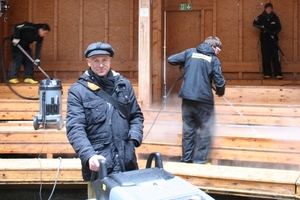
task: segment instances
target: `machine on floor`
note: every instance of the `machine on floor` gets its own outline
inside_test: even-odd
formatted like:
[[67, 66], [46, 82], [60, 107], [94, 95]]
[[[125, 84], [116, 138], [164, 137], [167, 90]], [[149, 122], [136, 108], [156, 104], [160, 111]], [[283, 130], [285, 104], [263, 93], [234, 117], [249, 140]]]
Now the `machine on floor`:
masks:
[[[130, 171], [108, 175], [105, 161], [101, 159], [99, 172], [93, 172], [92, 174], [91, 185], [95, 192], [97, 200], [147, 200], [214, 200], [213, 198], [195, 186], [184, 180], [168, 172], [163, 169], [161, 154], [157, 152], [154, 152], [149, 155], [145, 169]], [[153, 158], [155, 158], [155, 167], [151, 168]]]

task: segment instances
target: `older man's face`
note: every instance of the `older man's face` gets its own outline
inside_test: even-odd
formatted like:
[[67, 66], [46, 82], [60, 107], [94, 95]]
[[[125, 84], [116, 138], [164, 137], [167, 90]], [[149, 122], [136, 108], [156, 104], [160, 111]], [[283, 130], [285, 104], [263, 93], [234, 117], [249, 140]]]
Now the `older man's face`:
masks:
[[87, 59], [87, 62], [89, 66], [90, 66], [92, 71], [96, 74], [101, 77], [107, 77], [107, 75], [110, 69], [111, 59], [112, 58], [108, 55], [95, 55]]

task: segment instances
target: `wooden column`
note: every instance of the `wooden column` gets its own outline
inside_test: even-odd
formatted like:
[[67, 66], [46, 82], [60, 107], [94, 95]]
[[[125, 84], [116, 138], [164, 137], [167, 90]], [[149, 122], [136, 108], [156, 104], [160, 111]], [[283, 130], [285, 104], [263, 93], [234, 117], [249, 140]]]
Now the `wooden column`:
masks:
[[152, 102], [152, 83], [151, 76], [152, 78], [151, 69], [151, 65], [150, 61], [151, 59], [150, 55], [151, 49], [150, 43], [151, 45], [151, 35], [150, 31], [151, 15], [151, 7], [150, 0], [139, 0], [139, 39], [138, 50], [139, 48], [138, 57], [139, 61], [138, 62], [138, 79], [139, 91], [139, 95], [138, 99], [141, 100], [143, 108], [148, 108], [151, 106]]
[[294, 15], [294, 25], [293, 23], [294, 27], [293, 31], [294, 33], [294, 48], [293, 53], [294, 51], [293, 61], [296, 62], [298, 61], [298, 33], [298, 19], [299, 21], [298, 16], [298, 1], [296, 0], [294, 0], [294, 11], [293, 9]]

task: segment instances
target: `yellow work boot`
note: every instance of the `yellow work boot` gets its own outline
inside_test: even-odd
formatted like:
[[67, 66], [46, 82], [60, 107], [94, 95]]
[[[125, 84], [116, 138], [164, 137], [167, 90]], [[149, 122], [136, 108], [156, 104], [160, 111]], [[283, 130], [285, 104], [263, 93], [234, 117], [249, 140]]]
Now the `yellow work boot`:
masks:
[[269, 79], [272, 78], [268, 75], [265, 75], [264, 78], [265, 79]]
[[19, 80], [17, 78], [13, 78], [9, 80], [9, 83], [15, 84], [19, 83]]
[[25, 78], [24, 81], [24, 83], [29, 84], [36, 84], [39, 82], [37, 81], [36, 81], [31, 78]]
[[284, 76], [278, 75], [274, 78], [279, 79], [283, 79], [283, 77]]
[[211, 162], [206, 162], [203, 164], [207, 165], [211, 165]]

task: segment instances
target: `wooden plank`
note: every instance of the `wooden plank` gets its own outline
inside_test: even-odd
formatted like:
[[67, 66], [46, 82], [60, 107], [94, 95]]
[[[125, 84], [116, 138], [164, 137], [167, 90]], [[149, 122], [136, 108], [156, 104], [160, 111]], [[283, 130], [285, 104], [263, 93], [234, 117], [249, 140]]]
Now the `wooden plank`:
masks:
[[[86, 61], [42, 61], [41, 66], [42, 69], [47, 72], [48, 71], [84, 71], [88, 69], [88, 67]], [[138, 65], [137, 61], [112, 61], [111, 64], [111, 68], [116, 71], [138, 71]], [[20, 71], [22, 71], [25, 69], [21, 68], [20, 67]], [[35, 68], [35, 71], [39, 71], [39, 69]]]
[[[244, 73], [249, 72], [259, 72], [259, 70], [257, 66], [258, 65], [258, 61], [222, 61], [222, 71], [223, 73], [230, 72], [240, 72]], [[291, 62], [289, 63], [291, 67], [290, 67], [286, 65], [288, 64], [287, 63], [283, 63], [281, 64], [285, 67], [282, 67], [282, 72], [286, 73], [287, 72], [292, 72], [291, 68], [292, 67], [295, 73], [296, 72], [299, 73], [300, 71], [299, 67], [296, 67], [300, 65], [299, 64], [298, 62]]]
[[[65, 158], [63, 159], [0, 159], [0, 171], [2, 175], [0, 181], [0, 185], [7, 184], [40, 184], [41, 180], [44, 184], [48, 183], [53, 184], [56, 179], [57, 178], [57, 184], [87, 184], [83, 181], [81, 173], [81, 163], [80, 159], [71, 159]], [[57, 173], [59, 168], [59, 173], [57, 177]]]
[[167, 162], [164, 166], [165, 170], [175, 175], [180, 177], [204, 190], [229, 192], [237, 194], [252, 195], [263, 197], [270, 196], [279, 197], [295, 197], [296, 185], [296, 181], [300, 175], [299, 171], [276, 170], [256, 168], [234, 167], [208, 165], [190, 164], [175, 162]]
[[[243, 31], [244, 27], [243, 22], [244, 21], [243, 16], [243, 1], [239, 0], [237, 6], [238, 4], [238, 61], [243, 61]], [[243, 78], [241, 77], [243, 76], [239, 77], [239, 78]]]
[[[235, 143], [233, 144], [228, 143], [223, 145], [220, 144], [220, 138], [216, 137], [213, 141], [211, 149], [210, 158], [214, 160], [234, 160], [254, 162], [260, 162], [284, 164], [288, 164], [299, 165], [300, 161], [300, 152], [297, 144], [292, 141], [290, 141], [282, 145], [283, 150], [281, 147], [281, 140], [274, 141], [269, 139], [269, 142], [262, 143], [263, 147], [259, 147], [259, 142], [256, 144], [251, 146], [242, 144]], [[159, 151], [162, 155], [171, 156], [169, 157], [179, 156], [180, 158], [182, 152], [181, 145], [182, 144], [157, 142], [144, 141], [142, 145], [137, 149], [138, 154], [148, 154], [155, 151]], [[247, 142], [245, 138], [245, 143]], [[288, 143], [291, 142], [291, 144]]]
[[[39, 84], [27, 86], [29, 84], [25, 84], [21, 83], [23, 84], [11, 85], [12, 89], [20, 95], [30, 98], [39, 98]], [[9, 87], [8, 87], [4, 84], [0, 84], [0, 101], [5, 101], [5, 99], [9, 99], [13, 101], [13, 102], [17, 102], [16, 99], [20, 100], [23, 98], [18, 97], [16, 94], [11, 91]], [[62, 85], [62, 97], [63, 101], [67, 99], [68, 91], [72, 84], [76, 82], [77, 80], [72, 81], [74, 82], [63, 82]], [[131, 80], [133, 88], [136, 95], [138, 94], [138, 89], [137, 80], [133, 79]], [[24, 101], [23, 103], [33, 101], [31, 100], [22, 100]], [[39, 100], [34, 100], [37, 101]]]
[[294, 25], [293, 30], [293, 35], [294, 33], [293, 38], [294, 36], [293, 41], [293, 61], [296, 62], [298, 61], [298, 45], [295, 44], [298, 44], [298, 31], [299, 33], [298, 24], [299, 21], [298, 16], [298, 0], [294, 0], [293, 7], [293, 14], [294, 18], [293, 23], [294, 21], [293, 27]]

